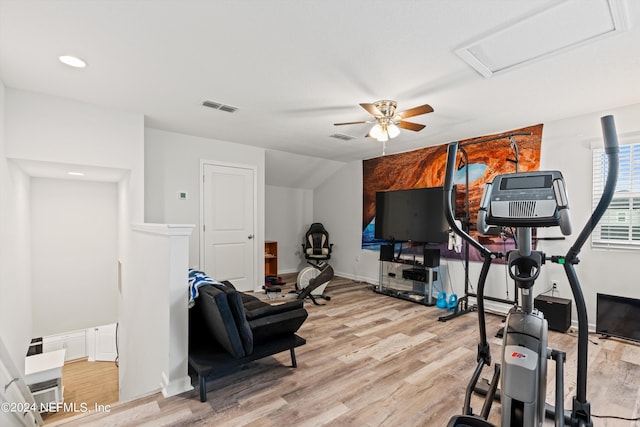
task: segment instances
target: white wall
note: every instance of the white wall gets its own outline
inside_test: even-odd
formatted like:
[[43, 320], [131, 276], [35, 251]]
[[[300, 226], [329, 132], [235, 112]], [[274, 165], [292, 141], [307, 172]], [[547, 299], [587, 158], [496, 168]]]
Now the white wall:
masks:
[[[117, 271], [117, 183], [40, 178], [31, 178], [32, 277], [33, 327], [32, 332], [34, 336], [43, 336], [78, 330], [117, 322], [118, 298]], [[64, 313], [73, 313], [72, 317]]]
[[362, 194], [362, 162], [356, 161], [347, 164], [314, 191], [314, 222], [322, 222], [330, 235], [330, 239], [333, 245], [331, 264], [337, 275], [358, 280], [364, 280], [372, 283], [377, 282], [378, 266], [377, 262], [378, 252], [361, 250]]
[[265, 189], [265, 240], [275, 240], [278, 244], [278, 274], [297, 272], [301, 270], [305, 263], [301, 248], [305, 233], [313, 221], [313, 191], [308, 189], [291, 188], [267, 185]]
[[[5, 97], [5, 154], [7, 158], [30, 162], [40, 162], [55, 165], [61, 164], [122, 170], [127, 171], [117, 184], [118, 192], [118, 256], [122, 264], [122, 288], [136, 285], [129, 282], [130, 223], [144, 221], [144, 117], [140, 114], [132, 113], [56, 97], [8, 88]], [[132, 303], [126, 304], [124, 293], [120, 296], [118, 318], [120, 323], [119, 336], [125, 338], [131, 345], [120, 345], [121, 366], [134, 358], [138, 341], [134, 331], [131, 335], [127, 328], [140, 316], [145, 316], [145, 306]], [[24, 270], [18, 280], [3, 281], [1, 286], [8, 282], [13, 288], [26, 281], [31, 267], [28, 263], [24, 269], [18, 251], [14, 249], [6, 262]], [[9, 319], [16, 319], [11, 323], [12, 327], [27, 314], [31, 317], [31, 306], [27, 311], [20, 301], [8, 307], [4, 314]], [[28, 226], [19, 235], [19, 241], [30, 241]], [[30, 289], [22, 289], [24, 296], [31, 302]], [[130, 374], [135, 382], [136, 372], [132, 370]], [[31, 324], [29, 320], [28, 333], [31, 337]]]
[[24, 371], [24, 359], [31, 337], [32, 318], [31, 299], [31, 286], [29, 232], [29, 178], [17, 167], [6, 159], [6, 151], [5, 88], [0, 81], [0, 334], [15, 364], [20, 371]]
[[[200, 191], [201, 181], [200, 160], [206, 160], [230, 164], [252, 166], [257, 168], [257, 219], [256, 242], [259, 255], [263, 253], [264, 238], [265, 180], [264, 182], [265, 158], [264, 149], [221, 141], [147, 128], [145, 132], [145, 221], [149, 223], [197, 224], [190, 238], [189, 253], [189, 266], [199, 267], [200, 211]], [[263, 276], [264, 266], [264, 259], [258, 259], [256, 268], [257, 278]], [[188, 193], [188, 200], [179, 200], [177, 194], [180, 190]], [[256, 283], [257, 290], [261, 287]]]
[[133, 225], [132, 242], [132, 273], [136, 285], [128, 287], [124, 290], [127, 297], [125, 304], [138, 308], [145, 315], [137, 317], [121, 340], [126, 346], [138, 350], [120, 365], [120, 399], [126, 401], [158, 391], [161, 387], [165, 396], [180, 393], [192, 388], [187, 373], [188, 339], [188, 297], [187, 279], [188, 269], [188, 236], [192, 231], [192, 226], [170, 226], [162, 224]]
[[143, 137], [143, 115], [130, 113], [90, 104], [9, 88], [7, 92], [7, 157], [65, 163], [130, 169], [136, 172], [141, 172], [143, 151], [139, 139]]
[[[636, 137], [640, 131], [640, 104], [544, 124], [542, 142], [541, 169], [558, 169], [562, 171], [568, 186], [574, 233], [566, 241], [556, 242], [543, 241], [538, 247], [550, 255], [564, 255], [585, 223], [592, 210], [591, 191], [591, 143], [602, 143], [600, 117], [609, 114], [615, 115], [618, 133], [622, 135], [621, 144], [625, 141], [624, 134]], [[323, 222], [332, 235], [335, 250], [331, 261], [337, 275], [378, 283], [378, 253], [361, 250], [362, 180], [362, 162], [351, 162], [314, 191], [314, 221]], [[640, 291], [632, 267], [638, 253], [609, 250], [592, 250], [588, 241], [580, 255], [581, 262], [576, 268], [583, 287], [591, 324], [595, 323], [595, 310], [596, 292], [602, 292], [640, 298]], [[559, 297], [571, 298], [571, 293], [563, 269], [557, 265], [546, 264], [534, 290], [535, 294], [547, 290], [550, 279], [560, 279]], [[501, 264], [492, 267], [487, 284], [487, 294], [500, 298], [505, 298], [505, 269]], [[461, 296], [464, 289], [464, 272], [461, 261], [449, 260], [447, 264], [454, 290]], [[474, 289], [479, 275], [480, 263], [471, 263], [470, 280]], [[509, 297], [513, 299], [513, 285], [509, 284]], [[561, 233], [549, 231], [550, 235], [557, 236]], [[575, 320], [575, 305], [573, 315]]]

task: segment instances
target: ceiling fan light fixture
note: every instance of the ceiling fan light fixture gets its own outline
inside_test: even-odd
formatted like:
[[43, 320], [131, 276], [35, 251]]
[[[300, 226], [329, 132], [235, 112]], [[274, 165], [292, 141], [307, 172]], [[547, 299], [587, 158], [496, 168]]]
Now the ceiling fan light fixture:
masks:
[[380, 136], [376, 138], [379, 142], [385, 142], [389, 140], [389, 137], [388, 132], [384, 131], [383, 131]]
[[375, 123], [370, 129], [366, 137], [370, 137], [378, 141], [383, 143], [383, 156], [385, 151], [385, 143], [391, 139], [400, 135], [400, 128], [417, 132], [423, 129], [426, 125], [407, 121], [405, 119], [433, 112], [434, 110], [430, 105], [425, 104], [396, 113], [397, 102], [389, 100], [381, 100], [374, 103], [361, 103], [360, 106], [370, 114], [376, 121], [355, 121], [338, 123], [334, 123], [335, 126], [344, 125], [351, 125], [369, 123]]
[[397, 125], [393, 123], [389, 123], [387, 127], [387, 131], [389, 138], [393, 138], [397, 137], [400, 133], [400, 131]]
[[375, 139], [380, 141], [380, 139], [384, 134], [386, 137], [386, 132], [385, 132], [380, 124], [381, 123], [376, 123], [372, 128], [369, 133], [370, 136]]

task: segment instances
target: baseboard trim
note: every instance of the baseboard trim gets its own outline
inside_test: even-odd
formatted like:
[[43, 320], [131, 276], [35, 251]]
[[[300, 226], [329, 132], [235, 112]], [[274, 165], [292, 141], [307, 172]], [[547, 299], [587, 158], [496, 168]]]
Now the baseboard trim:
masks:
[[164, 372], [162, 373], [161, 390], [162, 393], [165, 398], [179, 394], [188, 391], [193, 390], [194, 387], [191, 384], [191, 380], [188, 375], [182, 378], [169, 382], [169, 381]]

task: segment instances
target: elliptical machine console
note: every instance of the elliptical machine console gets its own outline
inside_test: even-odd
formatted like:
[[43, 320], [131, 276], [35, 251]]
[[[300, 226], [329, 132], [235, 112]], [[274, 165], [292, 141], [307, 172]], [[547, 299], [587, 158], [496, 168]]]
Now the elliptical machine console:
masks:
[[537, 171], [531, 172], [499, 175], [495, 177], [493, 182], [486, 185], [479, 209], [477, 227], [486, 233], [487, 225], [523, 227], [544, 227], [559, 226], [564, 235], [571, 235], [571, 229], [567, 196], [563, 177], [560, 171]]
[[[477, 221], [477, 229], [486, 234], [491, 226], [516, 228], [516, 249], [503, 253], [492, 252], [456, 225], [450, 200], [458, 143], [449, 144], [444, 190], [447, 221], [454, 231], [480, 252], [484, 260], [477, 286], [477, 303], [480, 341], [478, 345], [477, 366], [466, 390], [463, 414], [452, 418], [448, 427], [477, 426], [492, 426], [487, 419], [500, 382], [501, 426], [542, 427], [546, 413], [555, 417], [555, 426], [591, 426], [590, 405], [586, 398], [588, 324], [585, 301], [574, 267], [579, 262], [577, 256], [582, 246], [597, 224], [612, 199], [617, 179], [618, 165], [618, 143], [612, 116], [602, 117], [602, 127], [609, 167], [605, 188], [598, 206], [574, 243], [565, 256], [546, 256], [543, 252], [532, 249], [532, 227], [559, 227], [563, 235], [571, 235], [571, 225], [564, 179], [559, 171], [544, 171], [498, 175], [491, 183], [486, 185], [480, 204]], [[548, 324], [542, 313], [534, 309], [532, 289], [543, 265], [548, 261], [560, 264], [564, 267], [575, 301], [578, 320], [578, 339], [576, 392], [570, 413], [564, 411], [563, 369], [565, 352], [547, 348]], [[521, 291], [521, 306], [514, 307], [507, 316], [503, 338], [501, 365], [496, 365], [480, 414], [474, 414], [470, 405], [471, 395], [476, 388], [482, 369], [492, 363], [486, 332], [484, 301], [484, 290], [489, 268], [494, 259], [506, 257], [509, 274]], [[555, 407], [545, 404], [548, 359], [554, 359], [556, 367]]]

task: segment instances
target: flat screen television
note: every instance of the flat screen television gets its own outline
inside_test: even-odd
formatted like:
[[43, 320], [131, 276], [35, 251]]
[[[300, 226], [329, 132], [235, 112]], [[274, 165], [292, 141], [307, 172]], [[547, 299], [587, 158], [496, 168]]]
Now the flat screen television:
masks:
[[597, 293], [596, 333], [609, 336], [640, 342], [640, 300], [626, 297]]
[[[375, 238], [392, 242], [403, 242], [410, 241], [420, 243], [447, 243], [449, 236], [449, 226], [445, 216], [444, 195], [444, 187], [430, 187], [413, 189], [376, 192]], [[452, 193], [452, 206], [455, 206], [455, 187]]]

